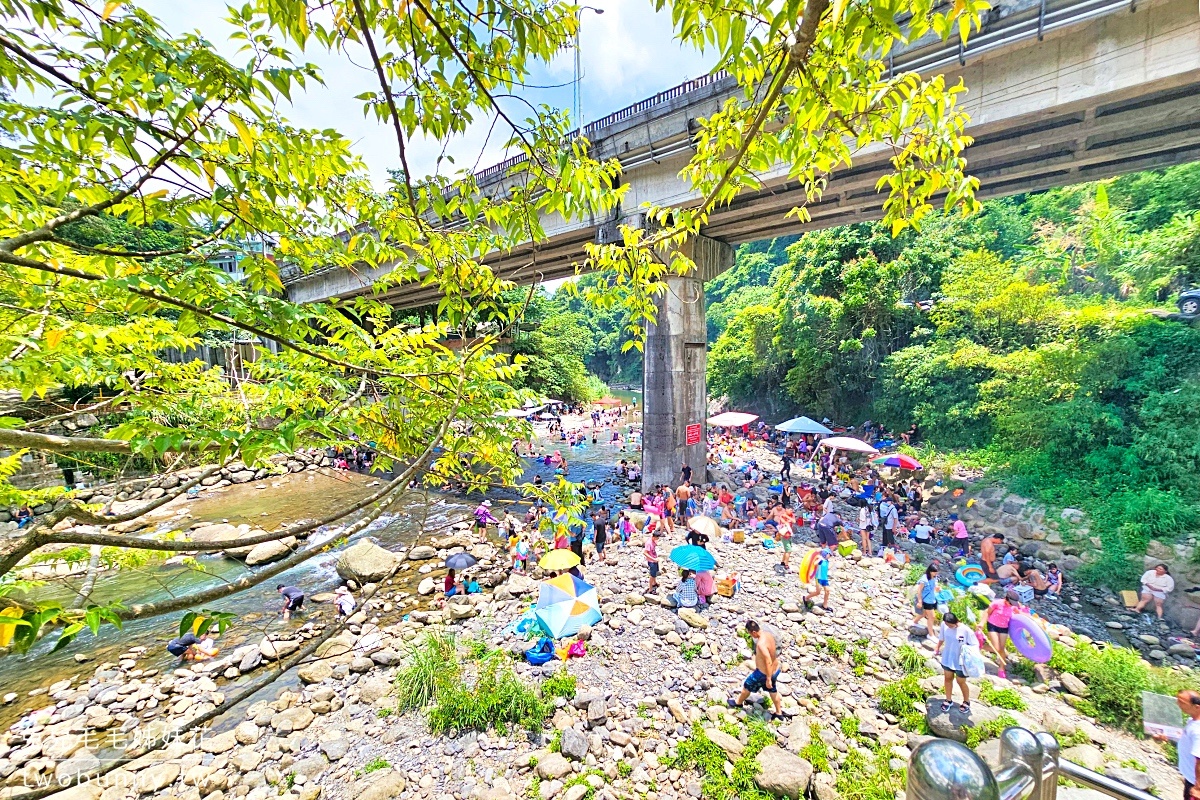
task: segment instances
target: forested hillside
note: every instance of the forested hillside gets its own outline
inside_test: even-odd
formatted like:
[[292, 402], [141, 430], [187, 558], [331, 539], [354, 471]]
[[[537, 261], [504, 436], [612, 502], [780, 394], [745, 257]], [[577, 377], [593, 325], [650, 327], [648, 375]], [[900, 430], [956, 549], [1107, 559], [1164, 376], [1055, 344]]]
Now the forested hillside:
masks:
[[859, 224], [807, 234], [789, 246], [743, 248], [709, 314], [710, 331], [719, 331], [708, 361], [709, 392], [775, 420], [797, 412], [859, 424], [868, 417], [899, 429], [917, 423], [924, 445], [991, 468], [1026, 493], [1088, 510], [1107, 552], [1094, 577], [1127, 569], [1122, 554], [1143, 552], [1149, 538], [1169, 539], [1200, 529], [1200, 326], [1147, 314], [1149, 308], [1173, 309], [1172, 297], [1200, 278], [1200, 164], [1027, 196], [991, 201], [973, 218], [939, 216], [894, 240], [881, 224]]

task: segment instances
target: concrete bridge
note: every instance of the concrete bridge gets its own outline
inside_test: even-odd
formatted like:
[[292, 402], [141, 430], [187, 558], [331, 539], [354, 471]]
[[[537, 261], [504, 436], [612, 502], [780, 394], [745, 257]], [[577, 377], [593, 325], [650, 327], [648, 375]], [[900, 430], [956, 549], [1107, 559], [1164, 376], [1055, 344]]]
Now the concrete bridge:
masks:
[[[970, 172], [980, 179], [980, 199], [1056, 187], [1200, 159], [1200, 13], [1194, 0], [1001, 0], [967, 47], [935, 40], [917, 42], [891, 57], [890, 70], [944, 75], [951, 86], [961, 77], [969, 91], [959, 105], [970, 114], [974, 144], [966, 153]], [[648, 331], [645, 372], [644, 471], [646, 484], [671, 482], [685, 461], [703, 478], [704, 443], [687, 445], [687, 425], [704, 423], [706, 351], [703, 284], [732, 265], [734, 246], [748, 241], [881, 218], [883, 196], [874, 190], [878, 178], [889, 170], [887, 149], [878, 146], [858, 153], [854, 167], [834, 174], [821, 201], [810, 205], [808, 223], [786, 215], [805, 198], [802, 186], [787, 178], [787, 164], [764, 176], [764, 189], [745, 193], [712, 214], [691, 252], [700, 274], [668, 279], [669, 291], [660, 304], [658, 323]], [[736, 88], [728, 77], [713, 76], [689, 82], [588, 124], [584, 131], [599, 158], [619, 158], [629, 190], [622, 205], [606, 218], [545, 219], [546, 239], [491, 256], [487, 262], [502, 276], [525, 284], [573, 275], [587, 242], [616, 242], [619, 224], [644, 225], [643, 205], [686, 205], [700, 196], [679, 173], [692, 155], [696, 120], [714, 113]], [[385, 267], [352, 272], [331, 269], [284, 277], [289, 298], [302, 302], [372, 293], [371, 283], [389, 270]], [[514, 180], [515, 157], [477, 175], [485, 192], [503, 192]], [[436, 299], [430, 289], [400, 285], [379, 296], [399, 306], [414, 307]]]

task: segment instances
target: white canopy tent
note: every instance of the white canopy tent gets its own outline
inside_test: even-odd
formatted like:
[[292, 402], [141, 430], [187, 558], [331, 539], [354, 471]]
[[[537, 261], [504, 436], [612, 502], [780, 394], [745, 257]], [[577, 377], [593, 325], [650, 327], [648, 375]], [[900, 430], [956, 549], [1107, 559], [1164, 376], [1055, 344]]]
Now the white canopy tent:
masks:
[[853, 437], [839, 436], [822, 439], [817, 446], [827, 447], [834, 450], [841, 450], [871, 454], [878, 453], [878, 450], [869, 444]]
[[742, 412], [724, 412], [708, 419], [707, 421], [709, 425], [721, 427], [740, 427], [749, 424], [760, 418], [756, 415]]

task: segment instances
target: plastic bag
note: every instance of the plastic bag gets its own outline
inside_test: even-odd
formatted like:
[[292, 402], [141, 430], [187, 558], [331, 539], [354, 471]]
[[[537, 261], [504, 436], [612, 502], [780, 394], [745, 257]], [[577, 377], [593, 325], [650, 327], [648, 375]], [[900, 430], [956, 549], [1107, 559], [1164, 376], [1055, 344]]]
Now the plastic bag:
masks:
[[554, 646], [553, 640], [543, 636], [534, 646], [525, 652], [525, 657], [528, 663], [535, 666], [539, 666], [547, 663], [555, 657]]
[[962, 650], [962, 661], [963, 671], [970, 678], [978, 678], [983, 677], [986, 671], [986, 663], [978, 645], [974, 645], [964, 644]]

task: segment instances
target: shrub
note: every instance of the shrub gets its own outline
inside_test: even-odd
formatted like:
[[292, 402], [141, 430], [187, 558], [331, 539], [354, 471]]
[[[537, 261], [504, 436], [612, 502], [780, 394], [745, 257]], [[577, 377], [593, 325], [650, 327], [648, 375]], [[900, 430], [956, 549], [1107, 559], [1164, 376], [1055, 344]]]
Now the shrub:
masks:
[[463, 680], [439, 687], [437, 702], [429, 711], [429, 724], [433, 733], [442, 734], [451, 731], [479, 730], [483, 731], [493, 727], [505, 732], [511, 724], [535, 729], [543, 725], [552, 705], [538, 695], [536, 691], [518, 678], [509, 664], [498, 659], [489, 659], [480, 664], [474, 686]]
[[858, 749], [852, 747], [838, 772], [835, 783], [837, 794], [840, 800], [893, 800], [905, 787], [906, 770], [892, 770], [890, 765], [891, 755], [886, 747], [873, 751], [870, 758], [865, 757]]
[[1019, 678], [1029, 683], [1034, 683], [1037, 679], [1033, 663], [1027, 659], [1018, 657], [1011, 657], [1006, 672], [1011, 675]]
[[857, 648], [851, 651], [852, 663], [860, 667], [865, 666], [869, 663], [869, 655], [865, 650]]
[[812, 723], [810, 728], [811, 736], [810, 742], [800, 751], [799, 755], [813, 765], [815, 772], [829, 772], [829, 751], [827, 745], [820, 735], [821, 729], [817, 723]]
[[437, 631], [427, 631], [422, 638], [407, 648], [408, 664], [395, 676], [394, 683], [397, 696], [397, 710], [402, 712], [425, 707], [436, 700], [441, 687], [457, 684], [460, 671], [454, 635]]
[[922, 733], [927, 728], [924, 715], [917, 708], [917, 704], [924, 702], [927, 694], [921, 687], [916, 676], [910, 674], [899, 680], [886, 685], [880, 689], [878, 696], [880, 709], [898, 718], [900, 726], [905, 730]]
[[576, 694], [576, 678], [564, 667], [543, 681], [541, 685], [541, 693], [543, 697], [562, 697], [569, 700], [574, 698]]
[[829, 637], [824, 641], [824, 646], [832, 656], [839, 658], [845, 654], [847, 647], [845, 643], [834, 637]]
[[1086, 682], [1090, 690], [1090, 697], [1076, 708], [1104, 722], [1123, 727], [1133, 732], [1142, 731], [1141, 692], [1146, 691], [1172, 695], [1183, 689], [1197, 687], [1195, 679], [1171, 670], [1150, 665], [1133, 649], [1113, 646], [1102, 648], [1084, 644], [1071, 648], [1055, 643], [1049, 666], [1060, 672], [1070, 672]]
[[725, 770], [726, 760], [724, 752], [709, 739], [699, 724], [693, 726], [691, 735], [677, 745], [675, 756], [663, 760], [664, 765], [673, 769], [698, 769], [703, 776], [702, 797], [708, 800], [770, 800], [770, 796], [759, 789], [753, 781], [757, 771], [756, 757], [761, 750], [774, 742], [774, 736], [761, 722], [752, 722], [749, 727], [748, 742], [742, 754], [729, 772]]
[[904, 585], [909, 586], [914, 586], [924, 577], [925, 569], [921, 564], [914, 562], [908, 565], [904, 571], [903, 580]]
[[989, 681], [983, 681], [980, 686], [980, 699], [988, 705], [1009, 710], [1023, 711], [1028, 707], [1017, 691], [1010, 688], [998, 689]]
[[934, 674], [933, 670], [929, 668], [926, 657], [919, 652], [916, 647], [909, 644], [898, 646], [893, 659], [898, 668], [906, 674], [919, 678]]
[[1006, 728], [1018, 725], [1016, 719], [1007, 714], [1002, 714], [995, 718], [977, 726], [966, 729], [966, 743], [969, 748], [975, 749], [984, 741], [999, 736]]
[[363, 772], [367, 774], [377, 771], [390, 768], [391, 766], [389, 762], [381, 757], [375, 757], [364, 765]]

